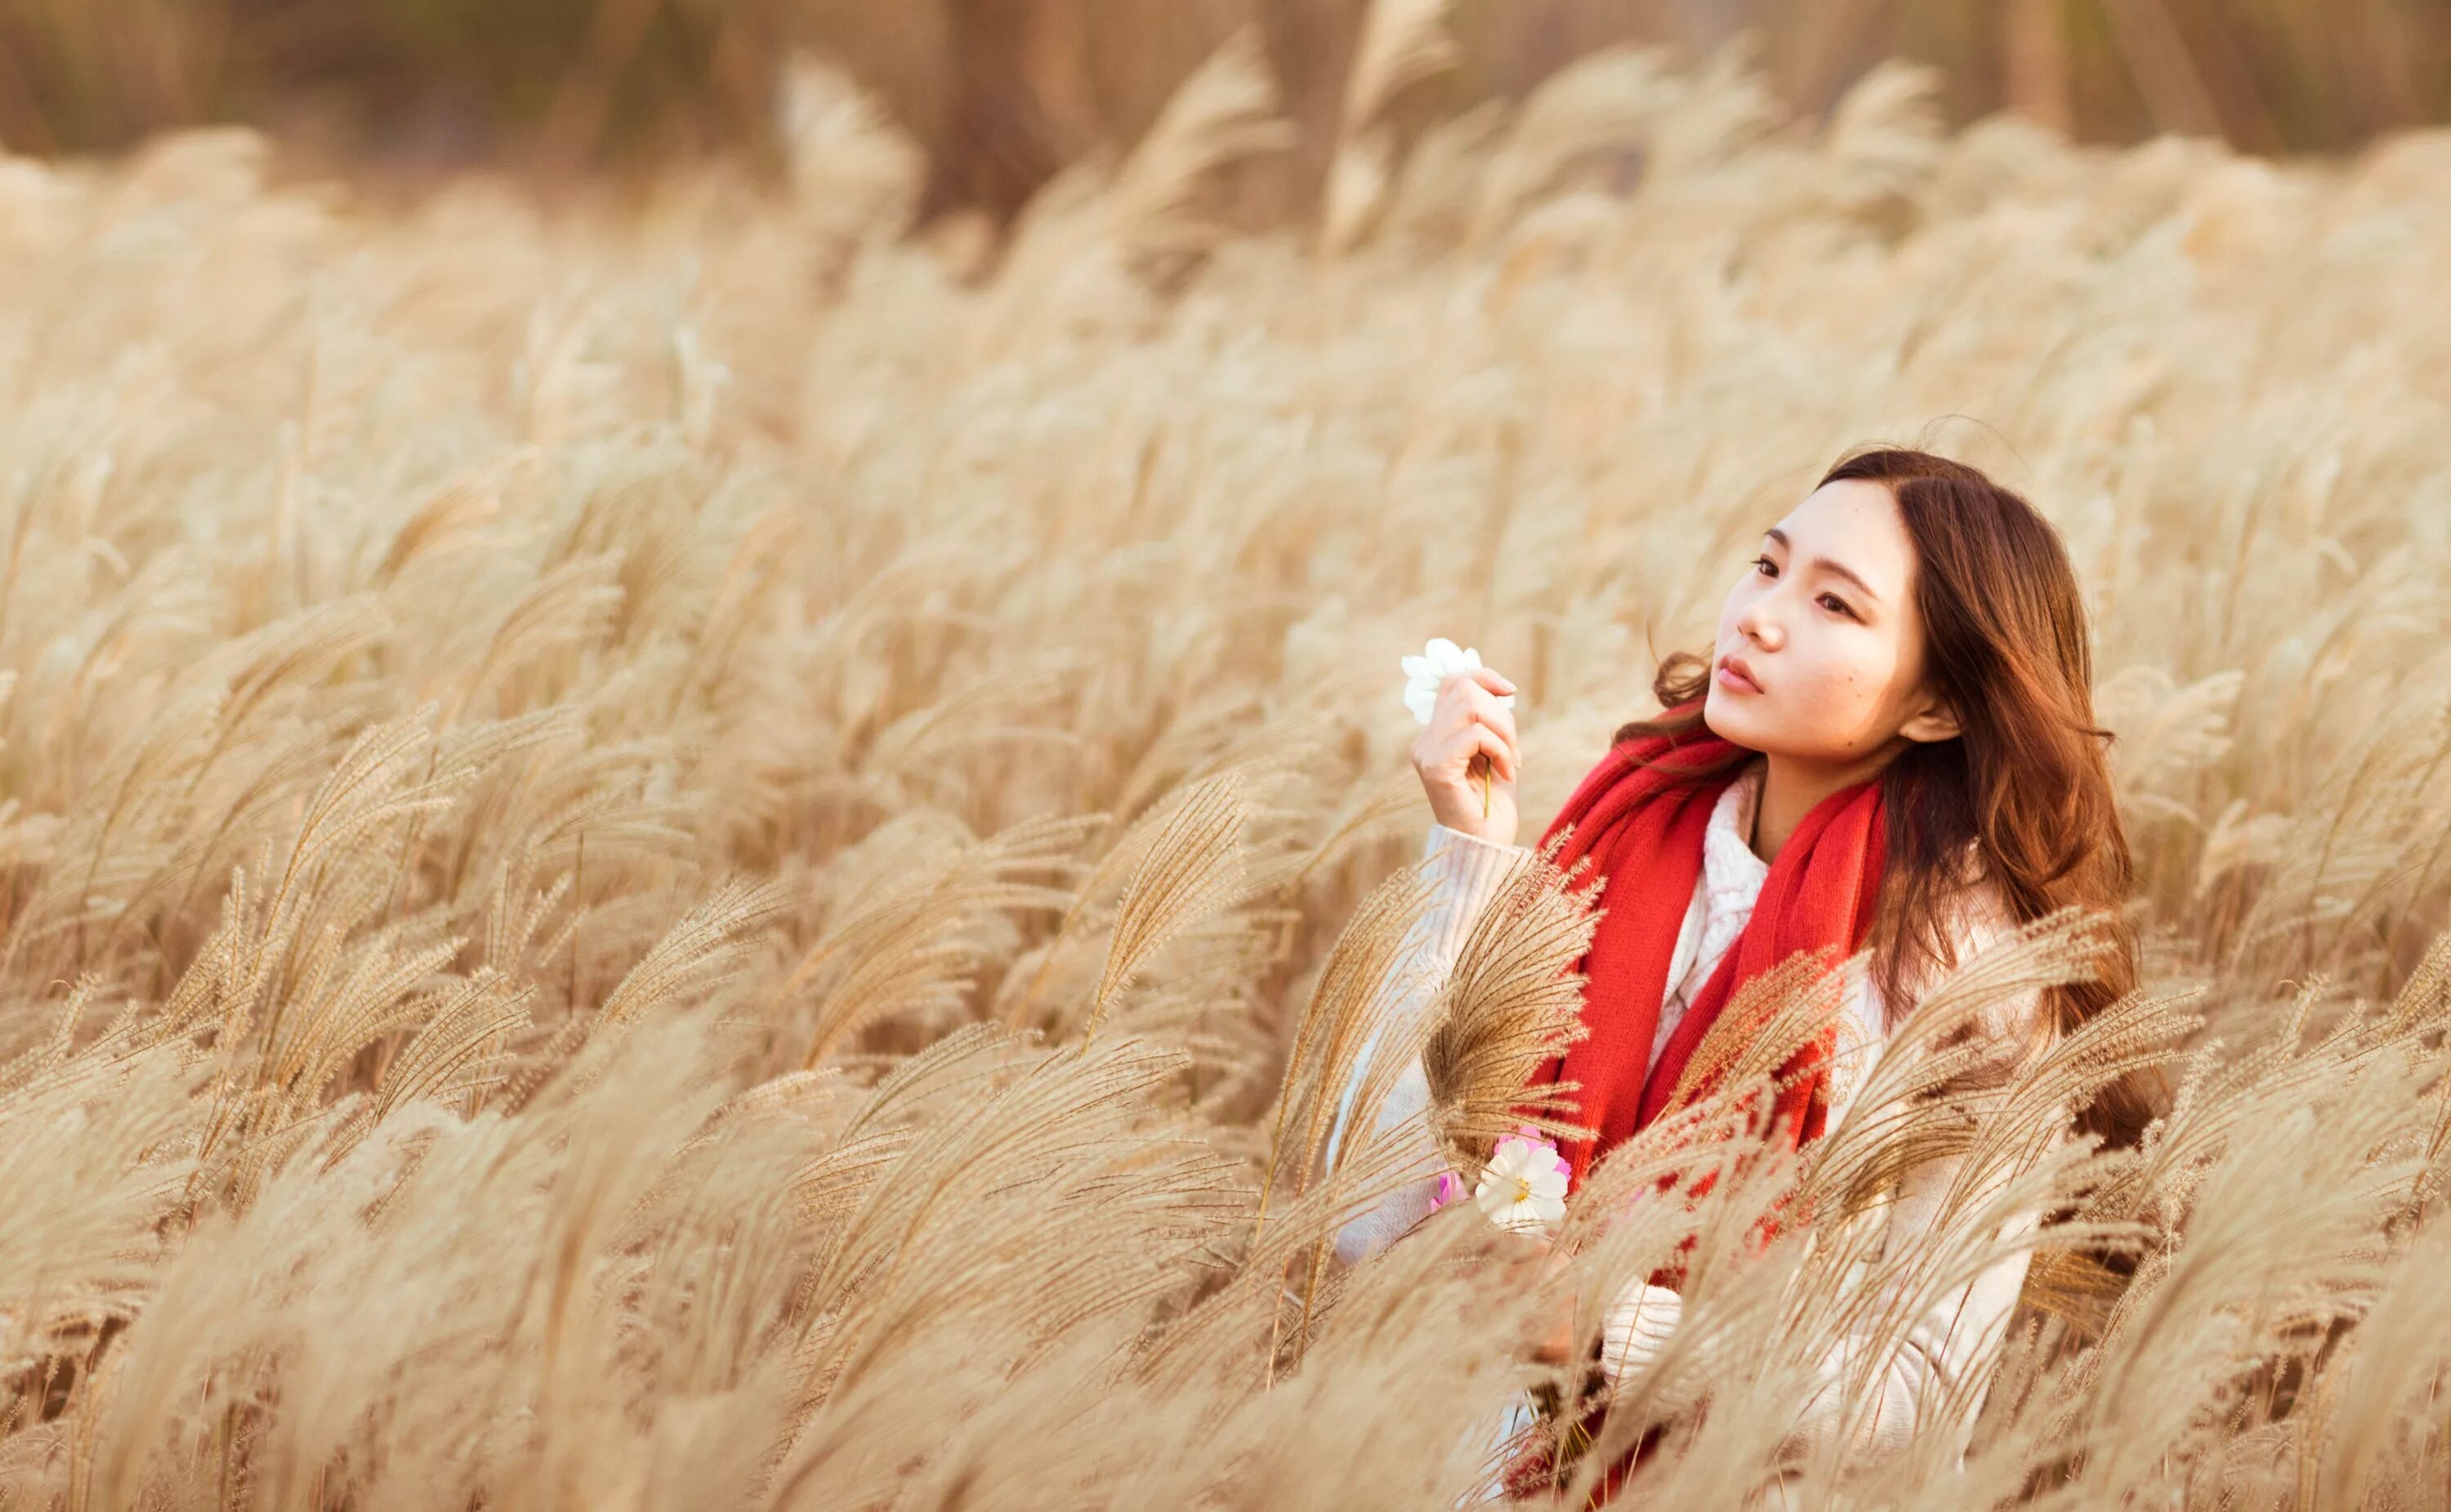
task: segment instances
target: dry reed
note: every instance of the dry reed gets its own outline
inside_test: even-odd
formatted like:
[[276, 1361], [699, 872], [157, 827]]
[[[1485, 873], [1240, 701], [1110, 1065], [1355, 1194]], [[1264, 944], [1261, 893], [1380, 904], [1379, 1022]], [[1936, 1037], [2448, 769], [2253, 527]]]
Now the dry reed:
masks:
[[[1785, 121], [1735, 58], [1690, 74], [1613, 53], [1395, 151], [1373, 96], [1443, 56], [1418, 8], [1390, 7], [1347, 106], [1343, 199], [1322, 236], [1230, 235], [1202, 210], [1220, 175], [1281, 144], [1253, 49], [1229, 49], [1116, 172], [1089, 163], [1049, 189], [992, 270], [897, 238], [917, 160], [839, 85], [809, 74], [788, 196], [707, 170], [634, 214], [549, 217], [480, 179], [397, 213], [265, 178], [245, 134], [169, 137], [117, 165], [0, 164], [0, 1502], [20, 1507], [1442, 1506], [1476, 1484], [1542, 1291], [1497, 1283], [1491, 1238], [1461, 1208], [1347, 1271], [1328, 1236], [1400, 1172], [1397, 1141], [1323, 1150], [1324, 1114], [1402, 958], [1422, 825], [1391, 669], [1428, 628], [1470, 638], [1523, 687], [1527, 826], [1538, 826], [1640, 700], [1654, 651], [1696, 640], [1753, 532], [1848, 442], [1933, 440], [2030, 491], [2064, 530], [2090, 594], [2138, 874], [2147, 989], [2088, 1032], [1978, 1086], [1876, 1065], [1862, 1117], [1795, 1166], [1735, 1168], [1695, 1210], [1629, 1197], [1713, 1150], [1714, 1104], [1608, 1164], [1577, 1215], [1581, 1305], [1696, 1241], [1679, 1338], [1621, 1397], [1608, 1443], [1667, 1422], [1654, 1504], [1733, 1505], [1776, 1459], [1818, 1349], [1843, 1330], [1883, 1330], [1980, 1262], [2008, 1205], [2060, 1208], [1966, 1465], [1921, 1425], [1905, 1453], [1795, 1463], [1789, 1504], [2443, 1505], [2446, 957], [2451, 323], [2439, 317], [2451, 148], [2417, 134], [2343, 163], [2272, 166], [2198, 141], [2087, 150], [2005, 119], [1945, 135], [1914, 71], [1876, 72], [1822, 128]], [[1577, 932], [1539, 882], [1468, 951], [1437, 1047], [1444, 1138], [1485, 1139], [1508, 1068], [1555, 1031], [1555, 967]], [[2005, 1199], [1957, 1204], [1865, 1294], [1830, 1281], [1901, 1161], [1951, 1149], [2021, 1173]], [[2183, 1096], [2143, 1149], [2107, 1154], [2048, 1139], [2071, 1097], [2148, 1058], [2173, 1058]], [[1965, 966], [1913, 1027], [1933, 1035], [2090, 948], [2065, 920]], [[1816, 1241], [1741, 1257], [1750, 1218], [1792, 1177], [1831, 1215]], [[2135, 1284], [2109, 1297], [2079, 1243], [2133, 1256]]]

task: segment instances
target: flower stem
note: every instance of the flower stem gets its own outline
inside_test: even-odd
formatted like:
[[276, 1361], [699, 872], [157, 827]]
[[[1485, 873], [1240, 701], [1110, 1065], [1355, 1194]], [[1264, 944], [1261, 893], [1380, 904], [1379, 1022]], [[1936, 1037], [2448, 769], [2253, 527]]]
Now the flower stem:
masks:
[[1474, 759], [1474, 765], [1480, 769], [1483, 796], [1483, 817], [1489, 817], [1494, 773], [1493, 768], [1486, 755], [1477, 755]]

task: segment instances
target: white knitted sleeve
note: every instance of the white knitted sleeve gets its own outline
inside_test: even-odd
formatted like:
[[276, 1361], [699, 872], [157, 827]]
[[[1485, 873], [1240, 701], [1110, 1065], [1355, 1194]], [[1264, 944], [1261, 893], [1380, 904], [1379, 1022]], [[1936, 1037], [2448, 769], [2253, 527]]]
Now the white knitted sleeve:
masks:
[[[1432, 822], [1423, 851], [1432, 888], [1430, 901], [1406, 936], [1392, 979], [1398, 985], [1371, 1005], [1372, 1026], [1341, 1097], [1325, 1152], [1332, 1166], [1343, 1139], [1354, 1098], [1375, 1054], [1392, 1026], [1414, 1023], [1429, 1010], [1474, 923], [1509, 876], [1535, 853], [1529, 848], [1488, 841]], [[1342, 1227], [1336, 1243], [1339, 1257], [1351, 1264], [1382, 1248], [1430, 1211], [1438, 1174], [1449, 1165], [1424, 1136], [1414, 1178]], [[1389, 1130], [1427, 1106], [1426, 1083], [1417, 1055], [1395, 1082], [1378, 1113], [1376, 1129]]]

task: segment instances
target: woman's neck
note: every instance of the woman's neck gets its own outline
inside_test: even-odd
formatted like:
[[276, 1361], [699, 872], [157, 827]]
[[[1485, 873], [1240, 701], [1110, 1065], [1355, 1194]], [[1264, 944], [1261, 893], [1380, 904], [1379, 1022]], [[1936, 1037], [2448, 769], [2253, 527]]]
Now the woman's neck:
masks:
[[1770, 864], [1807, 815], [1827, 796], [1876, 776], [1897, 754], [1888, 745], [1853, 763], [1830, 763], [1769, 755], [1755, 804], [1749, 844], [1755, 856]]

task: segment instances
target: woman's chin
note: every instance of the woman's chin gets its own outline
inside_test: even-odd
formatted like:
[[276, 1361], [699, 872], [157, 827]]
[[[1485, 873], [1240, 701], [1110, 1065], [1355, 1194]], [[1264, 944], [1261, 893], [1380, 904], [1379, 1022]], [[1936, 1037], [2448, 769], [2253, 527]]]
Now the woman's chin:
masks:
[[1703, 723], [1712, 734], [1733, 744], [1758, 752], [1767, 750], [1775, 733], [1755, 711], [1744, 706], [1746, 696], [1726, 694], [1715, 684], [1706, 693], [1703, 711]]

